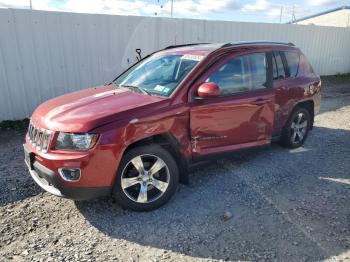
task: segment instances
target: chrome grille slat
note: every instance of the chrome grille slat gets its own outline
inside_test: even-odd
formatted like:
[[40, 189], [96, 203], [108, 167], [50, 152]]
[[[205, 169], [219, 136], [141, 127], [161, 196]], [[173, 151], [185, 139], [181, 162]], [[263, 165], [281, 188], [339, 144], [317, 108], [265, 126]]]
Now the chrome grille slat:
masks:
[[40, 128], [37, 133], [36, 142], [36, 146], [39, 151], [41, 149], [42, 139], [42, 131], [40, 131]]
[[30, 123], [28, 129], [28, 135], [30, 143], [38, 150], [43, 151], [41, 152], [47, 153], [52, 136], [53, 132], [43, 129], [35, 127], [32, 123]]
[[33, 126], [33, 131], [31, 141], [35, 146], [35, 139], [37, 131]]

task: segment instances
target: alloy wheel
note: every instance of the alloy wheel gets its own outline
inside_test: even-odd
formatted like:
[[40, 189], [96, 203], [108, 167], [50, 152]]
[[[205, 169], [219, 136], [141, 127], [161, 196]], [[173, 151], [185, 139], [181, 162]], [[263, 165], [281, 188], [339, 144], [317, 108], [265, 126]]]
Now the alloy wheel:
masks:
[[295, 144], [301, 142], [304, 138], [307, 132], [308, 124], [307, 118], [306, 117], [304, 113], [301, 112], [296, 115], [291, 124], [291, 142]]
[[158, 199], [163, 196], [167, 189], [169, 185], [170, 177], [169, 169], [165, 162], [160, 158], [156, 156], [147, 154], [148, 155], [140, 155], [135, 157], [129, 161], [123, 170], [121, 177], [121, 186], [123, 191], [128, 198], [135, 202], [140, 203], [149, 203], [154, 201]]

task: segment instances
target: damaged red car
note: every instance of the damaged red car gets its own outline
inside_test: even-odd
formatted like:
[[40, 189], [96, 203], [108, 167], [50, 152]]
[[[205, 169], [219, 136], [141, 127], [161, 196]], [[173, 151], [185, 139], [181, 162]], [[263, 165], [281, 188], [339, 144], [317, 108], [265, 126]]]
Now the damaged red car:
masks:
[[179, 182], [188, 182], [188, 167], [194, 162], [204, 158], [243, 149], [268, 145], [275, 140], [290, 148], [296, 148], [303, 144], [313, 126], [314, 117], [320, 107], [320, 78], [313, 70], [303, 53], [291, 43], [262, 42], [223, 44], [194, 44], [168, 47], [144, 58], [128, 69], [109, 84], [68, 94], [49, 100], [38, 107], [32, 115], [24, 146], [25, 160], [32, 177], [40, 187], [54, 195], [79, 200], [111, 195], [125, 208], [140, 211], [148, 211], [159, 207], [168, 201], [175, 192]]

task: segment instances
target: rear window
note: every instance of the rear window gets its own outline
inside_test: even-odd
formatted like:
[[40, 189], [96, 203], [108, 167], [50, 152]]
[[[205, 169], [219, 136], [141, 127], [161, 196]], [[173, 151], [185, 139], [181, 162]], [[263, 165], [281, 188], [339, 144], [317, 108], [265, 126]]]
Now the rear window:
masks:
[[284, 53], [286, 58], [289, 70], [290, 76], [291, 77], [295, 77], [297, 75], [299, 66], [299, 54], [295, 52], [285, 51]]

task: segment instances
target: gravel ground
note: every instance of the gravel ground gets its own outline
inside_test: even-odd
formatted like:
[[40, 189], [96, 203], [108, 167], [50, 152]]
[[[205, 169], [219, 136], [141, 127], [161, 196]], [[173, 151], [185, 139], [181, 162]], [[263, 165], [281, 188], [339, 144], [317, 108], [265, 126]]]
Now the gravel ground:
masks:
[[[23, 162], [22, 145], [24, 132], [0, 131], [0, 261], [111, 261], [164, 261], [240, 260], [263, 261], [313, 261], [328, 260], [350, 261], [350, 81], [324, 81], [322, 112], [315, 118], [315, 126], [303, 148], [288, 150], [277, 145], [243, 154], [233, 154], [232, 158], [202, 164], [192, 169], [190, 186], [181, 186], [169, 204], [154, 212], [138, 213], [125, 211], [108, 199], [83, 202], [76, 202], [56, 197], [42, 191], [31, 179]], [[229, 219], [223, 219], [224, 212], [228, 212]]]

